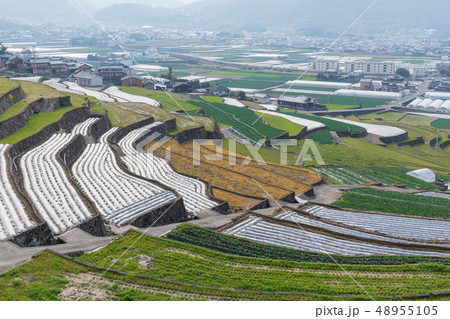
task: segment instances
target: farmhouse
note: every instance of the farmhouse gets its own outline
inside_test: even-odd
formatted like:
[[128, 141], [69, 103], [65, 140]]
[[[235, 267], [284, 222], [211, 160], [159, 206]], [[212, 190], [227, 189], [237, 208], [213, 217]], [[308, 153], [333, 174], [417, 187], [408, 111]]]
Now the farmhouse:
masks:
[[121, 79], [127, 75], [125, 68], [121, 65], [103, 65], [98, 68], [99, 73], [102, 77], [104, 82], [107, 83], [117, 85], [121, 84]]
[[189, 93], [193, 91], [193, 87], [190, 85], [186, 83], [175, 83], [172, 90], [175, 93], [179, 93], [184, 92]]
[[318, 104], [318, 101], [309, 97], [303, 96], [299, 96], [295, 97], [291, 96], [284, 96], [280, 97], [277, 101], [278, 106], [287, 108], [305, 110], [311, 110], [320, 108], [324, 108], [324, 106]]
[[268, 94], [258, 93], [247, 93], [246, 96], [247, 98], [252, 99], [253, 102], [255, 103], [266, 104], [270, 103], [270, 97]]
[[83, 64], [79, 69], [79, 70], [69, 77], [69, 81], [73, 81], [77, 83], [81, 86], [85, 86], [90, 87], [100, 86], [103, 84], [102, 77], [96, 74], [93, 70], [91, 65], [87, 64]]
[[144, 83], [142, 78], [138, 76], [128, 76], [121, 78], [122, 87], [123, 86], [134, 87], [143, 87], [143, 85]]
[[16, 56], [16, 57], [11, 58], [7, 63], [6, 61], [6, 66], [7, 66], [9, 71], [17, 71], [22, 72], [26, 69], [25, 68], [24, 62], [22, 58]]
[[230, 92], [230, 91], [227, 87], [219, 86], [214, 86], [212, 87], [206, 88], [207, 92], [207, 93], [211, 94], [215, 96], [221, 96], [219, 97], [229, 96]]

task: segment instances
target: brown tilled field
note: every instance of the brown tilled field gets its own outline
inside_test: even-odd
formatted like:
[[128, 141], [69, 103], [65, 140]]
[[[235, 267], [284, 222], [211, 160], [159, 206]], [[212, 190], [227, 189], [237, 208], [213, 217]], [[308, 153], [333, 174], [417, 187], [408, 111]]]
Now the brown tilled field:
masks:
[[[194, 165], [193, 158], [192, 144], [181, 145], [174, 140], [164, 143], [163, 147], [157, 147], [154, 151], [155, 155], [165, 157], [167, 148], [171, 148], [171, 161], [174, 167], [181, 173], [198, 177], [209, 182], [213, 187], [222, 189], [214, 192], [217, 198], [228, 201], [233, 211], [241, 211], [252, 207], [260, 202], [256, 199], [245, 197], [250, 196], [269, 199], [271, 201], [280, 199], [288, 195], [293, 192], [297, 195], [304, 193], [310, 190], [311, 186], [303, 181], [305, 180], [315, 183], [321, 180], [321, 175], [305, 169], [284, 167], [280, 165], [269, 165], [261, 166], [255, 161], [251, 161], [250, 165], [241, 165], [244, 159], [243, 157], [236, 158], [238, 165], [230, 165], [227, 156], [224, 160], [216, 159], [206, 159], [205, 156], [214, 152], [207, 148], [201, 148], [201, 152], [200, 165]], [[237, 195], [226, 191], [236, 192], [243, 195]], [[152, 149], [156, 146], [152, 145], [147, 146]]]

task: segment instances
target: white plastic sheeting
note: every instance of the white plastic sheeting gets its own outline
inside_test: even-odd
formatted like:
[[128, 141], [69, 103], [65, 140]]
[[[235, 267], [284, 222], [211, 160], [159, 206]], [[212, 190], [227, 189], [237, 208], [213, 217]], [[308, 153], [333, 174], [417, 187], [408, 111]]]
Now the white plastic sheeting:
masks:
[[361, 97], [371, 98], [392, 99], [398, 99], [402, 98], [400, 93], [390, 92], [380, 92], [376, 91], [360, 90], [354, 90], [343, 89], [336, 91], [336, 95], [342, 96]]
[[324, 127], [326, 126], [322, 123], [310, 120], [297, 117], [289, 115], [282, 113], [273, 112], [264, 110], [259, 110], [256, 112], [260, 113], [267, 114], [283, 118], [293, 123], [304, 126], [308, 128], [308, 130], [311, 130]]
[[426, 98], [435, 99], [439, 99], [450, 100], [450, 92], [438, 92], [432, 91], [434, 92], [427, 92], [425, 95]]
[[429, 169], [425, 168], [424, 169], [420, 169], [408, 172], [407, 175], [411, 176], [429, 183], [434, 183], [436, 179], [435, 173]]
[[338, 121], [349, 124], [360, 126], [366, 129], [368, 133], [377, 135], [383, 137], [392, 137], [400, 135], [406, 133], [404, 130], [396, 127], [383, 125], [371, 124], [342, 119], [337, 118], [333, 118], [333, 120]]
[[116, 86], [112, 86], [105, 90], [104, 93], [105, 93], [116, 99], [120, 102], [129, 102], [144, 103], [153, 106], [159, 107], [160, 103], [160, 102], [148, 97], [130, 94], [122, 91], [117, 87]]
[[330, 88], [343, 89], [347, 89], [351, 87], [352, 85], [351, 83], [333, 82], [312, 81], [300, 80], [296, 80], [298, 81], [290, 81], [286, 82], [286, 85], [291, 86], [289, 85], [296, 86], [306, 87], [321, 88]]

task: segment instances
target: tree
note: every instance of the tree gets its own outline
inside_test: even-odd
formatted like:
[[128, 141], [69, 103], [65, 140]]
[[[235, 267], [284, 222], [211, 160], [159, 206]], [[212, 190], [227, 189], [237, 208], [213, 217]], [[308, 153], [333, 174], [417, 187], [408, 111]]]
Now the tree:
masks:
[[238, 99], [240, 100], [244, 100], [246, 99], [246, 95], [245, 92], [241, 91], [239, 91], [238, 95]]
[[0, 44], [0, 54], [2, 54], [6, 52], [7, 51], [7, 47], [5, 47], [2, 43], [1, 41]]
[[405, 78], [406, 78], [410, 77], [410, 73], [407, 69], [403, 68], [398, 68], [396, 72], [396, 74], [401, 76]]

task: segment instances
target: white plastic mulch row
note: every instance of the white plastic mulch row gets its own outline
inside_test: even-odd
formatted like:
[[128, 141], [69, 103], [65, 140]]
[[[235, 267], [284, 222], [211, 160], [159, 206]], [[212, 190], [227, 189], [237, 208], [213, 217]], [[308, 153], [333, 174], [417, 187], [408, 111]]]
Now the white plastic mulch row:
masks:
[[37, 83], [43, 78], [40, 76], [32, 76], [28, 77], [15, 77], [11, 78], [11, 80], [24, 81]]
[[132, 94], [126, 93], [122, 91], [117, 87], [116, 86], [112, 86], [107, 89], [103, 92], [106, 93], [120, 102], [131, 102], [144, 103], [149, 105], [158, 107], [161, 103], [151, 98]]
[[440, 198], [450, 200], [450, 194], [439, 193], [433, 192], [426, 192], [422, 193], [418, 193], [414, 195], [417, 195], [431, 197]]
[[357, 90], [341, 89], [337, 91], [336, 90], [336, 95], [342, 96], [355, 97], [375, 98], [386, 99], [399, 99], [403, 96], [400, 93], [390, 92], [368, 91], [370, 90]]
[[283, 226], [273, 223], [267, 222], [257, 217], [253, 216], [235, 226], [231, 232], [224, 232], [231, 235], [264, 244], [317, 253], [323, 253], [335, 255], [354, 256], [363, 255], [367, 256], [372, 255], [410, 255], [437, 256], [448, 257], [448, 254], [431, 252], [409, 250], [362, 242], [356, 242], [337, 238], [300, 229], [296, 228]]
[[152, 124], [133, 131], [126, 135], [119, 143], [119, 145], [125, 154], [122, 160], [131, 172], [145, 178], [155, 180], [177, 191], [183, 198], [187, 211], [193, 213], [197, 213], [207, 209], [212, 209], [218, 204], [207, 197], [207, 186], [201, 181], [176, 173], [165, 160], [150, 153], [145, 153], [139, 152], [134, 148], [133, 143], [149, 130], [156, 125], [161, 125], [160, 121]]
[[52, 78], [52, 79], [44, 81], [42, 83], [57, 90], [62, 92], [80, 95], [85, 95], [82, 92], [69, 89], [65, 84], [61, 83], [61, 79], [57, 78]]
[[290, 81], [286, 82], [286, 85], [290, 86], [291, 84], [293, 87], [297, 86], [306, 87], [321, 88], [325, 88], [346, 89], [352, 87], [352, 83], [333, 82], [313, 81], [302, 80], [298, 80], [296, 81]]
[[368, 133], [376, 135], [383, 137], [393, 137], [401, 135], [407, 132], [405, 130], [396, 127], [383, 125], [373, 124], [371, 124], [360, 122], [337, 118], [332, 118], [333, 120], [349, 124], [356, 125], [362, 127], [366, 129]]
[[91, 96], [95, 98], [100, 101], [107, 102], [116, 102], [116, 99], [115, 99], [111, 97], [107, 94], [98, 91], [87, 89], [83, 87], [82, 87], [76, 83], [67, 81], [62, 83], [67, 86], [70, 90], [75, 92], [79, 92], [78, 94], [89, 96]]
[[345, 225], [376, 232], [380, 234], [384, 234], [409, 240], [430, 241], [450, 241], [450, 221], [426, 219], [410, 217], [375, 214], [356, 212], [334, 209], [316, 205], [305, 210], [307, 213]]
[[354, 185], [363, 184], [371, 182], [371, 180], [353, 171], [347, 169], [341, 168], [322, 167], [318, 167], [313, 169], [317, 171], [317, 172], [328, 175], [339, 182], [348, 185]]
[[0, 144], [0, 181], [1, 179], [0, 188], [0, 242], [15, 236], [35, 226], [33, 222], [29, 218], [23, 204], [13, 189], [12, 182], [9, 176], [6, 155], [10, 145], [6, 144]]
[[95, 123], [101, 119], [97, 118], [90, 118], [85, 121], [76, 125], [73, 129], [72, 132], [72, 134], [79, 134], [85, 136], [87, 136], [89, 132], [90, 127]]
[[297, 117], [282, 113], [274, 112], [263, 110], [258, 110], [255, 112], [266, 114], [283, 118], [293, 123], [304, 126], [308, 128], [308, 130], [311, 130], [325, 127], [326, 126], [322, 123], [310, 120]]
[[[72, 167], [72, 173], [83, 192], [92, 200], [102, 215], [107, 219], [112, 215], [116, 216], [116, 222], [123, 224], [137, 217], [135, 214], [130, 214], [137, 205], [142, 208], [144, 212], [149, 212], [157, 201], [147, 201], [146, 205], [142, 206], [144, 200], [150, 199], [154, 198], [157, 194], [166, 193], [163, 189], [149, 182], [137, 178], [127, 174], [121, 170], [109, 145], [102, 143], [88, 144], [86, 149]], [[163, 198], [159, 198], [162, 204], [175, 200], [177, 198], [172, 194], [167, 194]], [[122, 212], [118, 215], [115, 213]]]
[[73, 139], [75, 135], [69, 134], [53, 134], [49, 140], [28, 152], [21, 159], [20, 164], [23, 174], [25, 190], [36, 208], [40, 216], [45, 220], [52, 231], [56, 234], [60, 234], [71, 228], [76, 226], [92, 217], [93, 216], [68, 179], [63, 168], [56, 158], [58, 152]]
[[[305, 224], [343, 234], [348, 235], [354, 236], [362, 238], [372, 239], [397, 243], [413, 244], [418, 242], [415, 242], [378, 235], [338, 226], [328, 223], [297, 214], [296, 212], [286, 211], [276, 216], [276, 218], [282, 219], [294, 222], [301, 224]], [[450, 247], [450, 245], [441, 245], [445, 247]], [[426, 242], [424, 245], [428, 245]], [[440, 244], [436, 246], [441, 246]]]
[[237, 100], [232, 98], [224, 98], [224, 103], [230, 105], [240, 107], [246, 107], [246, 106]]

